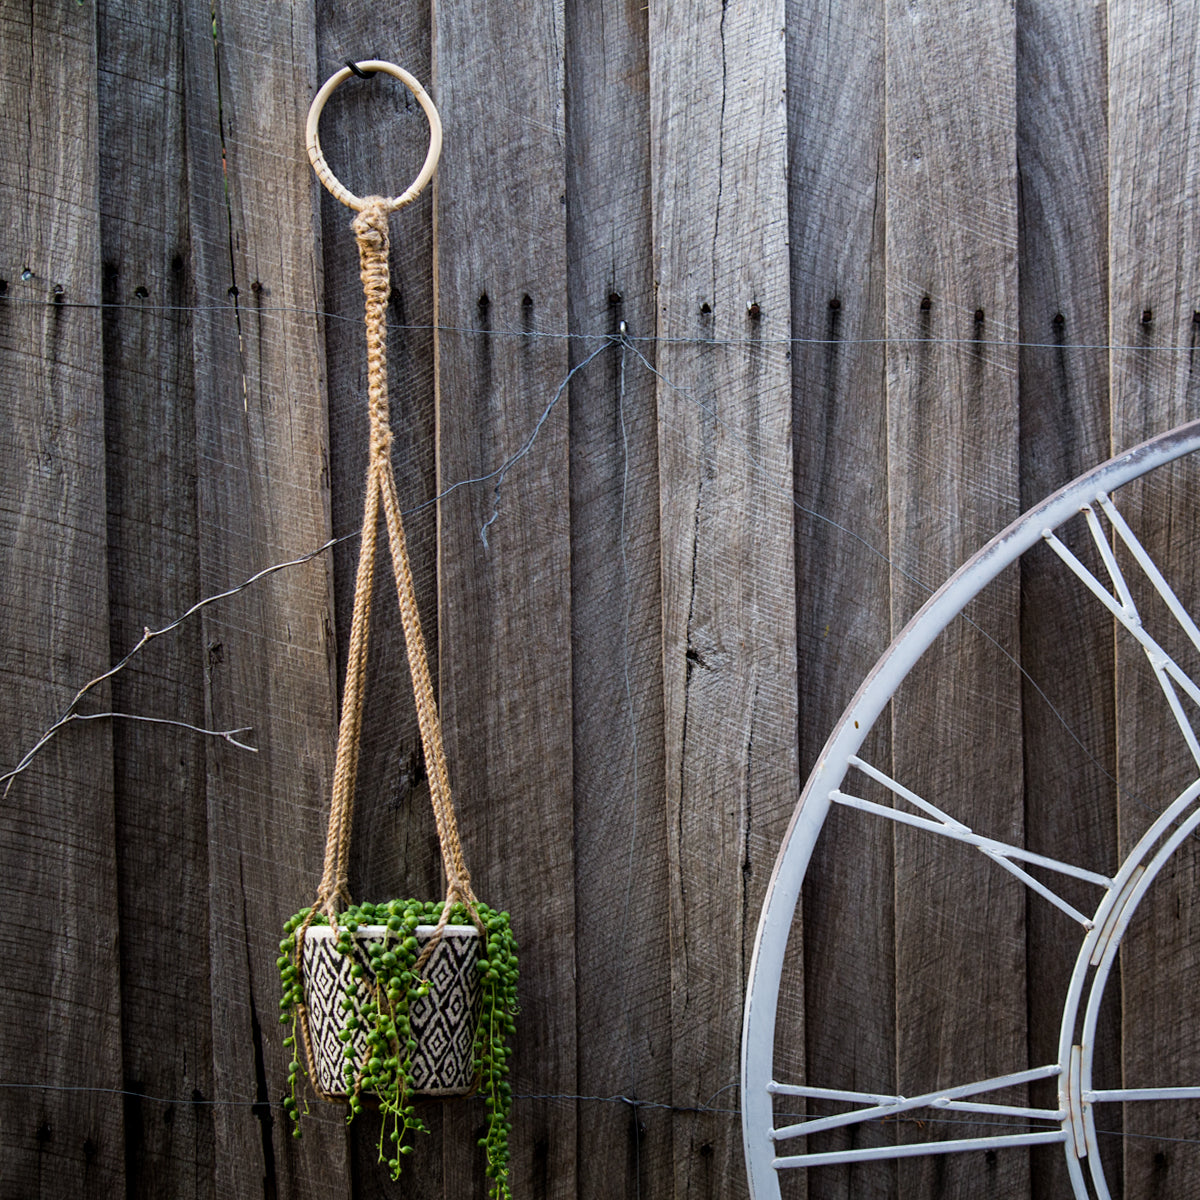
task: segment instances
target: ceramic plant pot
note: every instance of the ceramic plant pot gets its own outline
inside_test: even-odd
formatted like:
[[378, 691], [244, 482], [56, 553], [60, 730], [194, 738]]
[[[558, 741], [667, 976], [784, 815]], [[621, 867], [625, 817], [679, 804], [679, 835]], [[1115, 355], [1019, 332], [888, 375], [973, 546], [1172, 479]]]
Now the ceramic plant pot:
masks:
[[[446, 925], [441, 940], [422, 971], [430, 986], [429, 994], [410, 1001], [409, 1018], [416, 1043], [411, 1072], [413, 1094], [432, 1096], [468, 1095], [475, 1087], [474, 1042], [480, 1010], [481, 980], [477, 965], [480, 955], [480, 936], [473, 925]], [[329, 926], [310, 925], [303, 938], [303, 982], [317, 1086], [332, 1099], [347, 1096], [345, 1073], [347, 1045], [356, 1049], [355, 1064], [362, 1064], [368, 1046], [364, 1020], [346, 1042], [340, 1038], [350, 1014], [341, 1004], [352, 982], [352, 966], [359, 962], [365, 971], [357, 986], [357, 1005], [365, 1003], [372, 977], [368, 946], [389, 936], [385, 925], [360, 925], [354, 937], [352, 955], [338, 953], [334, 932]], [[414, 933], [423, 948], [436, 929], [434, 925], [419, 925]]]

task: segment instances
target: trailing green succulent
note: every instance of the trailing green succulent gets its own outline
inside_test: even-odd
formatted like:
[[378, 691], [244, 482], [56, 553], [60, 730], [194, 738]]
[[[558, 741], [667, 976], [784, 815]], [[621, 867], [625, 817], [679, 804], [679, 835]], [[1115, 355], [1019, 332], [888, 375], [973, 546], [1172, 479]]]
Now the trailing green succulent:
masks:
[[[347, 1020], [341, 1034], [350, 1121], [364, 1108], [363, 1092], [377, 1094], [383, 1119], [379, 1145], [380, 1159], [398, 1179], [404, 1157], [414, 1149], [407, 1139], [410, 1132], [428, 1132], [413, 1103], [412, 1058], [416, 1046], [409, 1017], [411, 1002], [427, 994], [429, 985], [414, 972], [420, 952], [416, 926], [436, 924], [444, 907], [439, 901], [396, 900], [377, 904], [352, 905], [336, 917], [338, 953], [350, 958], [358, 926], [385, 926], [385, 939], [359, 944], [370, 958], [370, 968], [356, 960], [351, 968], [351, 981], [340, 1003]], [[517, 947], [506, 912], [495, 912], [480, 902], [476, 907], [486, 936], [477, 965], [481, 984], [481, 1010], [474, 1045], [474, 1065], [487, 1110], [487, 1134], [479, 1143], [485, 1147], [494, 1200], [512, 1200], [508, 1180], [511, 1087], [507, 1081], [509, 1051], [507, 1043], [517, 1010]], [[277, 963], [282, 984], [281, 1021], [292, 1026], [283, 1043], [290, 1049], [289, 1094], [284, 1103], [298, 1137], [300, 1133], [297, 1093], [303, 1065], [298, 1009], [304, 1000], [297, 934], [310, 915], [305, 908], [287, 921]], [[472, 923], [465, 907], [455, 904], [449, 919], [452, 924]], [[361, 1062], [353, 1042], [356, 1031], [365, 1030], [367, 1053]], [[330, 924], [323, 914], [314, 915], [309, 926]]]

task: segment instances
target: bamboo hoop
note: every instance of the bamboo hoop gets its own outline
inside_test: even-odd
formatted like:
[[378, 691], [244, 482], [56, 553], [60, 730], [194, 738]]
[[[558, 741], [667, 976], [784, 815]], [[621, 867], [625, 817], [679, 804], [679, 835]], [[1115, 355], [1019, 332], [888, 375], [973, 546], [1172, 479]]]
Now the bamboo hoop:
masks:
[[305, 133], [306, 149], [314, 171], [324, 186], [344, 205], [360, 212], [372, 201], [379, 201], [379, 197], [359, 198], [340, 182], [326, 161], [320, 143], [318, 129], [320, 116], [329, 98], [338, 87], [353, 75], [370, 74], [382, 72], [400, 80], [414, 95], [425, 114], [430, 126], [430, 144], [423, 166], [412, 184], [398, 196], [382, 199], [384, 211], [390, 213], [414, 201], [431, 179], [440, 157], [442, 142], [442, 128], [439, 115], [430, 97], [417, 79], [402, 68], [385, 60], [365, 60], [342, 68], [329, 78], [314, 97], [307, 116]]

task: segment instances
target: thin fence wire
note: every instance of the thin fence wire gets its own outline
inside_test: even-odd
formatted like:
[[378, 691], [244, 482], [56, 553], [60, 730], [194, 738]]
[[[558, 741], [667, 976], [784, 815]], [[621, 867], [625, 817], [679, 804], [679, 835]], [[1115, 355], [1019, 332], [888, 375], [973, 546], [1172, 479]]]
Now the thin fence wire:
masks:
[[[981, 347], [1085, 352], [1192, 355], [1196, 349], [1193, 343], [1139, 344], [1100, 342], [1040, 341], [1012, 339], [894, 336], [872, 338], [778, 337], [763, 336], [751, 338], [677, 337], [642, 335], [629, 331], [624, 335], [630, 343], [641, 345], [690, 345], [752, 348], [810, 346], [879, 347], [929, 345], [977, 350]], [[136, 302], [47, 300], [3, 295], [0, 303], [50, 308], [60, 312], [67, 309], [132, 311], [171, 314], [227, 312], [230, 316], [244, 315], [244, 308], [231, 303], [164, 305]], [[611, 341], [615, 335], [607, 332], [577, 332], [498, 327], [486, 329], [468, 326], [387, 322], [389, 332], [417, 332], [575, 342]], [[360, 316], [298, 306], [255, 304], [254, 315], [279, 314], [308, 316], [326, 321], [362, 325]]]
[[[0, 1081], [0, 1090], [43, 1091], [114, 1096], [143, 1103], [196, 1108], [237, 1108], [284, 1113], [283, 1101], [158, 1096], [126, 1089]], [[718, 1116], [741, 1119], [741, 1109], [717, 1107], [707, 1104], [678, 1104], [623, 1095], [593, 1095], [574, 1093], [514, 1093], [514, 1102], [621, 1105], [633, 1111], [647, 1110], [682, 1115]], [[981, 1117], [915, 1116], [908, 1114], [897, 1115], [859, 1123], [862, 1128], [907, 1125], [918, 1127], [961, 1126], [999, 1128], [1017, 1132], [1035, 1132], [1047, 1128], [1046, 1124], [1035, 1125], [1027, 1122], [987, 1120]], [[1200, 1144], [1200, 1139], [1149, 1133], [1129, 1132], [1097, 1128], [1100, 1137], [1182, 1144]], [[343, 1118], [325, 1119], [315, 1115], [321, 1110], [313, 1110], [305, 1114], [305, 1120], [336, 1126], [346, 1126]], [[796, 1112], [781, 1112], [776, 1115], [782, 1119], [803, 1119], [807, 1114]]]

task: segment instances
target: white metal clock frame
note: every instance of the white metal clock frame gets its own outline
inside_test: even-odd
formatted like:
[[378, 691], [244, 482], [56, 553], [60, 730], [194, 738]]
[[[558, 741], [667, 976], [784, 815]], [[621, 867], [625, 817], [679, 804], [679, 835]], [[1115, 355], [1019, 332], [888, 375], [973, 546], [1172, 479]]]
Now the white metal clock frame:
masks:
[[[1100, 1003], [1121, 939], [1140, 900], [1171, 855], [1200, 824], [1200, 744], [1183, 708], [1181, 693], [1200, 708], [1200, 687], [1143, 627], [1130, 588], [1112, 550], [1113, 540], [1123, 545], [1192, 644], [1200, 652], [1200, 631], [1111, 499], [1121, 487], [1200, 448], [1200, 420], [1173, 429], [1093, 469], [1025, 513], [963, 565], [920, 609], [873, 668], [835, 727], [801, 795], [776, 862], [762, 910], [749, 975], [743, 1021], [741, 1086], [744, 1150], [753, 1200], [778, 1200], [780, 1171], [820, 1165], [1062, 1143], [1077, 1200], [1111, 1200], [1097, 1147], [1094, 1105], [1105, 1102], [1200, 1098], [1200, 1086], [1097, 1091], [1091, 1084], [1095, 1034]], [[971, 845], [1079, 923], [1084, 933], [1064, 1003], [1057, 1062], [911, 1097], [871, 1094], [775, 1081], [773, 1059], [778, 997], [788, 936], [814, 845], [834, 803]], [[1197, 778], [1160, 814], [1112, 877], [980, 835], [860, 757], [862, 745], [899, 685], [940, 633], [1005, 568], [1038, 543], [1046, 543], [1144, 650], [1197, 767]], [[1038, 1125], [1016, 1133], [819, 1153], [787, 1152], [780, 1145], [833, 1128], [925, 1108], [1012, 1117]], [[1089, 917], [1027, 872], [1024, 864], [1085, 880], [1102, 889], [1098, 906]], [[773, 1101], [775, 1095], [842, 1101], [854, 1106], [848, 1111], [776, 1128]], [[987, 1103], [987, 1094], [1052, 1076], [1058, 1080], [1058, 1110]], [[1109, 580], [1103, 582], [1059, 539], [1055, 531], [1082, 512]], [[854, 769], [890, 790], [896, 807], [875, 804], [842, 789]]]

